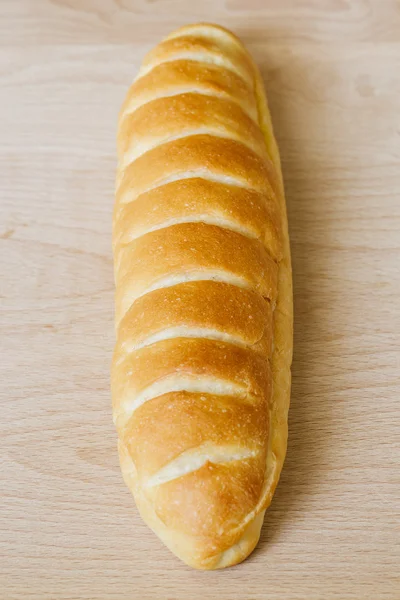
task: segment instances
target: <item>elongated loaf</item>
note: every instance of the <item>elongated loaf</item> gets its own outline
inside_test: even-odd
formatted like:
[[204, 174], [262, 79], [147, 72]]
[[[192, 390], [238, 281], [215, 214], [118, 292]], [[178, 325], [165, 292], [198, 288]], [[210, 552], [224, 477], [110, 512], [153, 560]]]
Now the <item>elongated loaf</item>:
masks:
[[186, 563], [200, 569], [218, 569], [238, 563], [252, 551], [258, 540], [263, 518], [277, 484], [286, 451], [292, 345], [292, 296], [290, 254], [285, 204], [279, 156], [260, 76], [246, 49], [233, 34], [216, 25], [200, 24], [180, 28], [149, 53], [128, 93], [120, 115], [118, 134], [119, 161], [113, 235], [115, 265], [117, 341], [112, 366], [113, 413], [119, 439], [120, 462], [124, 479], [133, 494], [142, 517], [171, 550]]

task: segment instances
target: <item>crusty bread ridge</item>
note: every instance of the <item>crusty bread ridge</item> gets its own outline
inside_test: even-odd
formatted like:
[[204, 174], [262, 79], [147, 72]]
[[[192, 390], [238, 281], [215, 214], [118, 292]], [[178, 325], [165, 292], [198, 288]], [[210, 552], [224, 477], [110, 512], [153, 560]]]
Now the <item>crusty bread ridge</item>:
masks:
[[232, 33], [218, 26], [198, 23], [173, 32], [147, 55], [122, 107], [119, 120], [117, 185], [113, 232], [115, 268], [117, 341], [112, 364], [113, 414], [118, 433], [120, 462], [124, 480], [133, 494], [141, 516], [167, 546], [187, 564], [204, 570], [232, 566], [247, 557], [257, 544], [266, 508], [270, 503], [280, 475], [286, 451], [292, 351], [292, 281], [287, 219], [279, 155], [260, 74], [244, 46]]

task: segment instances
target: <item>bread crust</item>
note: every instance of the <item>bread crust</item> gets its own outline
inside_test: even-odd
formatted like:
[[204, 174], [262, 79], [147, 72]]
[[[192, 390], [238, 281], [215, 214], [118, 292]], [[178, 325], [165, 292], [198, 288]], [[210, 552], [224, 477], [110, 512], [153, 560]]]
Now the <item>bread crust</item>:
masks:
[[119, 439], [119, 455], [124, 480], [132, 492], [143, 519], [178, 557], [195, 568], [214, 569], [234, 565], [247, 557], [257, 544], [265, 512], [276, 488], [286, 452], [292, 346], [292, 283], [288, 230], [280, 160], [260, 74], [244, 46], [232, 33], [216, 25], [196, 24], [176, 30], [148, 54], [122, 108], [119, 121], [117, 187], [113, 231], [115, 265], [117, 341], [112, 364], [113, 411]]

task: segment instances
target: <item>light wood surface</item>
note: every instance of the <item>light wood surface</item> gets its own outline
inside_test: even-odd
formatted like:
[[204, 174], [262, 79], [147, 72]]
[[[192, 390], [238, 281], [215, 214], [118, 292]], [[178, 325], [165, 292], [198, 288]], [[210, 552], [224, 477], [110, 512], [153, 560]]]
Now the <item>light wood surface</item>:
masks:
[[[400, 233], [400, 9], [394, 0], [267, 0], [136, 1], [132, 0], [1, 0], [0, 7], [1, 386], [0, 465], [0, 600], [40, 599], [235, 600], [399, 599], [399, 511]], [[289, 449], [279, 488], [267, 517], [258, 549], [246, 563], [224, 572], [196, 573], [178, 562], [141, 522], [120, 474], [110, 408], [109, 367], [113, 342], [113, 285], [110, 236], [114, 181], [116, 117], [124, 95], [145, 51], [177, 25], [206, 19], [231, 27], [245, 41], [263, 72], [282, 155], [291, 231], [295, 292], [295, 348]]]

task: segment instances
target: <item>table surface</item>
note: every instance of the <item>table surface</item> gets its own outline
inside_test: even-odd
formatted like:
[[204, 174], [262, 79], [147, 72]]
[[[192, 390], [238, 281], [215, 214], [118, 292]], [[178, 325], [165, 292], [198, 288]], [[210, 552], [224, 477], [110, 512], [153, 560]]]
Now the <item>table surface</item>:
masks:
[[[400, 302], [400, 10], [393, 0], [268, 0], [136, 1], [130, 0], [0, 0], [0, 58], [1, 329], [0, 600], [38, 599], [237, 600], [399, 599], [400, 595], [399, 564], [399, 365]], [[171, 555], [141, 521], [120, 475], [110, 406], [109, 367], [113, 343], [113, 284], [110, 236], [114, 181], [116, 116], [124, 94], [146, 51], [177, 25], [209, 19], [232, 28], [248, 45], [263, 73], [281, 152], [286, 186], [294, 270], [295, 310], [295, 346], [288, 454], [278, 491], [267, 515], [258, 549], [246, 563], [222, 572], [203, 573], [190, 570]]]

